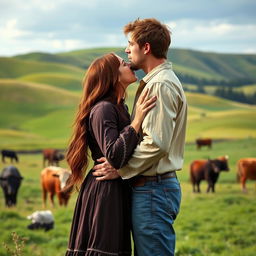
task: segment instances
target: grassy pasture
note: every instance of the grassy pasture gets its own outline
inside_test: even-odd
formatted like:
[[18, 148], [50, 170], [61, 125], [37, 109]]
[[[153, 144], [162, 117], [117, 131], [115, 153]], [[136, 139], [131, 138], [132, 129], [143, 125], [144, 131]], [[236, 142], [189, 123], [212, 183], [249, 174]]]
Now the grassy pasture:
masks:
[[[213, 256], [217, 255], [230, 256], [254, 256], [256, 248], [256, 240], [255, 233], [256, 223], [255, 216], [256, 206], [255, 202], [256, 198], [255, 182], [248, 182], [248, 194], [243, 194], [240, 189], [240, 185], [236, 183], [236, 163], [239, 158], [246, 157], [255, 157], [255, 151], [256, 139], [243, 139], [218, 142], [214, 143], [211, 151], [205, 148], [197, 151], [194, 144], [190, 143], [186, 144], [184, 169], [177, 174], [181, 183], [183, 195], [181, 210], [179, 215], [175, 223], [175, 227], [177, 235], [177, 242], [176, 255], [181, 256]], [[52, 209], [48, 203], [47, 208], [53, 211], [55, 222], [55, 229], [48, 232], [40, 231], [31, 231], [26, 228], [30, 221], [25, 217], [37, 210], [43, 210], [42, 205], [41, 192], [39, 176], [42, 169], [42, 158], [41, 154], [20, 154], [20, 163], [16, 164], [24, 178], [19, 193], [17, 206], [10, 209], [5, 208], [2, 193], [0, 195], [0, 216], [1, 224], [0, 241], [6, 243], [10, 248], [14, 248], [14, 244], [11, 238], [11, 232], [15, 231], [18, 235], [27, 239], [24, 250], [23, 255], [47, 256], [49, 255], [60, 256], [64, 255], [67, 244], [72, 216], [77, 194], [73, 194], [67, 208], [62, 208], [57, 205]], [[206, 182], [201, 183], [202, 194], [196, 194], [192, 193], [192, 188], [189, 182], [189, 165], [192, 160], [199, 159], [213, 158], [228, 154], [229, 156], [230, 171], [221, 173], [219, 181], [216, 186], [216, 194], [206, 194]], [[8, 256], [6, 249], [0, 245], [0, 256]], [[61, 162], [61, 167], [67, 167], [66, 162]], [[1, 169], [8, 164], [0, 163]]]
[[[187, 93], [189, 108], [184, 168], [178, 175], [182, 186], [183, 196], [181, 211], [175, 225], [177, 233], [177, 251], [176, 256], [230, 256], [254, 256], [256, 249], [255, 229], [256, 225], [255, 215], [256, 207], [255, 200], [256, 194], [254, 182], [248, 182], [249, 193], [241, 194], [240, 185], [236, 183], [236, 163], [239, 158], [246, 157], [255, 157], [256, 135], [256, 107], [237, 103], [212, 96], [193, 93]], [[9, 78], [0, 80], [0, 105], [1, 109], [0, 130], [0, 148], [21, 149], [39, 149], [47, 147], [66, 148], [71, 131], [71, 127], [80, 96], [79, 89], [84, 70], [94, 58], [108, 52], [113, 51], [126, 58], [122, 48], [102, 48], [77, 51], [60, 54], [55, 56], [42, 54], [26, 55], [15, 58], [0, 58], [0, 78]], [[52, 210], [55, 218], [55, 229], [46, 233], [42, 231], [30, 231], [25, 228], [30, 223], [25, 217], [36, 210], [42, 210], [41, 191], [39, 177], [42, 166], [42, 156], [38, 154], [20, 154], [20, 163], [16, 164], [24, 178], [19, 194], [17, 207], [10, 209], [5, 209], [2, 191], [0, 194], [0, 218], [1, 224], [0, 241], [5, 243], [10, 247], [14, 247], [10, 232], [14, 231], [27, 240], [23, 255], [47, 256], [49, 255], [60, 256], [64, 254], [66, 248], [72, 216], [77, 194], [73, 195], [67, 208], [61, 208], [57, 206], [53, 209], [48, 205], [47, 209]], [[242, 56], [220, 55], [177, 50], [170, 55], [175, 64], [174, 69], [198, 77], [222, 79], [228, 73], [228, 77], [240, 76], [237, 71], [236, 61], [245, 58], [239, 64], [239, 71], [248, 70], [248, 75], [255, 77], [255, 69], [250, 60], [250, 56]], [[189, 179], [189, 164], [195, 159], [202, 159], [213, 158], [229, 154], [230, 172], [222, 173], [216, 188], [216, 194], [205, 194], [206, 184], [202, 184], [202, 194], [193, 194]], [[205, 148], [197, 151], [193, 141], [198, 137], [212, 137], [214, 141], [212, 151]], [[129, 86], [127, 103], [131, 111], [137, 84]], [[0, 256], [8, 256], [7, 252], [1, 243], [0, 250]], [[71, 65], [59, 64], [69, 59]], [[61, 167], [67, 167], [66, 163], [62, 162]], [[5, 165], [0, 162], [0, 171]], [[252, 91], [254, 86], [245, 90]]]
[[[6, 110], [1, 112], [0, 128], [0, 148], [25, 149], [30, 149], [54, 146], [64, 148], [71, 133], [72, 125], [78, 103], [80, 99], [80, 93], [71, 91], [54, 86], [38, 83], [21, 81], [14, 79], [0, 79], [0, 88], [1, 92], [0, 97], [0, 108]], [[186, 93], [189, 107], [188, 111], [187, 142], [192, 142], [199, 137], [211, 137], [215, 139], [233, 139], [240, 138], [255, 137], [256, 133], [256, 125], [255, 121], [256, 107], [237, 103], [212, 96], [195, 93]], [[131, 112], [136, 89], [138, 85], [134, 83], [128, 89], [126, 101]]]
[[42, 85], [40, 86], [29, 83], [25, 83], [9, 80], [0, 81], [0, 85], [1, 91], [0, 100], [0, 108], [5, 111], [1, 111], [1, 117], [0, 124], [1, 128], [9, 128], [18, 129], [20, 124], [27, 120], [28, 120], [45, 115], [45, 114], [60, 108], [63, 108], [74, 103], [78, 97], [61, 89], [53, 88], [47, 85]]
[[47, 84], [52, 85], [56, 87], [72, 91], [81, 91], [82, 84], [81, 80], [82, 81], [81, 77], [74, 76], [69, 74], [55, 73], [39, 73], [35, 74], [31, 74], [20, 77], [19, 76], [19, 80], [24, 81], [32, 82], [42, 84]]
[[38, 73], [52, 72], [57, 73], [72, 74], [75, 76], [81, 77], [81, 74], [83, 74], [83, 69], [73, 66], [64, 64], [54, 63], [45, 62], [41, 62], [26, 60], [21, 60], [13, 58], [8, 58], [0, 57], [0, 78], [15, 78], [29, 74]]
[[175, 64], [173, 64], [173, 69], [176, 73], [185, 74], [195, 77], [199, 78], [200, 79], [216, 79], [216, 75], [210, 74], [212, 73], [207, 73], [200, 70], [194, 69], [191, 67], [187, 67]]

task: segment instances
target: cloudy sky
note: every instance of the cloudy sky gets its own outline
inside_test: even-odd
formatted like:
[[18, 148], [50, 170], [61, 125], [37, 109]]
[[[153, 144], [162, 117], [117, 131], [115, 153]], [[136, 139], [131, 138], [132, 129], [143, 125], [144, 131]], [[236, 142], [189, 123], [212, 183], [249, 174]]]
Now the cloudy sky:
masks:
[[172, 32], [172, 47], [224, 53], [251, 53], [256, 54], [256, 0], [128, 0], [124, 1], [120, 0], [28, 0], [24, 1], [18, 0], [0, 0], [0, 56], [10, 56], [35, 51], [48, 52], [53, 53], [94, 47], [113, 46], [124, 47], [127, 40], [122, 32], [122, 27], [127, 23], [139, 17], [143, 18], [154, 17], [167, 24]]

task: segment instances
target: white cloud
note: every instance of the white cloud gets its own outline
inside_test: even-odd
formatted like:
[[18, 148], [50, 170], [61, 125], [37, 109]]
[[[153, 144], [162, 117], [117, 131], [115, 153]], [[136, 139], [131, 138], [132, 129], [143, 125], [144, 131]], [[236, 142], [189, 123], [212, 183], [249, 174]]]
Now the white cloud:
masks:
[[168, 25], [172, 33], [173, 46], [177, 47], [220, 52], [255, 52], [256, 38], [255, 33], [256, 20], [254, 11], [256, 6], [256, 2], [249, 0], [224, 0], [208, 1], [207, 6], [204, 0], [172, 0], [160, 0], [156, 2], [152, 0], [131, 1], [109, 0], [88, 0], [84, 1], [78, 0], [29, 0], [25, 1], [15, 0], [0, 0], [1, 13], [0, 20], [0, 55], [10, 55], [17, 54], [21, 51], [63, 51], [78, 48], [105, 46], [126, 46], [126, 40], [122, 32], [123, 25], [137, 18], [155, 17]]
[[11, 19], [6, 22], [6, 24], [2, 27], [0, 27], [0, 33], [2, 38], [8, 39], [12, 39], [17, 38], [24, 35], [28, 35], [29, 33], [30, 32], [23, 31], [17, 28], [17, 19]]
[[37, 41], [37, 46], [38, 44], [43, 45], [44, 45], [49, 49], [53, 49], [50, 51], [55, 51], [55, 50], [59, 51], [60, 49], [63, 51], [67, 51], [77, 49], [84, 47], [84, 45], [82, 41], [78, 40], [74, 40], [70, 39], [71, 40], [43, 40]]
[[[256, 24], [230, 24], [223, 20], [215, 20], [207, 22], [203, 20], [176, 20], [173, 27], [172, 23], [167, 23], [172, 29], [172, 39], [174, 47], [187, 48], [199, 49], [211, 51], [226, 52], [248, 52], [256, 47], [252, 47], [256, 44]], [[254, 49], [251, 53], [255, 53]]]

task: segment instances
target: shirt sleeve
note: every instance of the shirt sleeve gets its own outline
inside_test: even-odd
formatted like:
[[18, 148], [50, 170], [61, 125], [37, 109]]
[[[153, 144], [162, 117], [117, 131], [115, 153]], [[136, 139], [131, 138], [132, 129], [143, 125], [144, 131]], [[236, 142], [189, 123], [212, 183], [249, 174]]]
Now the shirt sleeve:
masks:
[[113, 167], [117, 169], [121, 168], [125, 164], [131, 156], [138, 142], [138, 137], [136, 132], [132, 126], [128, 125], [123, 128], [123, 130], [119, 131], [118, 128], [119, 117], [118, 112], [113, 104], [108, 102], [104, 102], [97, 105], [92, 112], [90, 116], [90, 124], [95, 138], [100, 148], [102, 153]]
[[164, 83], [155, 83], [148, 87], [147, 86], [144, 88], [149, 88], [150, 97], [157, 95], [157, 100], [156, 105], [153, 109], [148, 112], [142, 124], [143, 138], [141, 142], [136, 148], [131, 158], [126, 165], [119, 170], [119, 173], [123, 179], [128, 179], [142, 173], [153, 166], [156, 163], [163, 157], [169, 153], [172, 138], [175, 125], [176, 115], [178, 108], [178, 100], [174, 90], [169, 86]]

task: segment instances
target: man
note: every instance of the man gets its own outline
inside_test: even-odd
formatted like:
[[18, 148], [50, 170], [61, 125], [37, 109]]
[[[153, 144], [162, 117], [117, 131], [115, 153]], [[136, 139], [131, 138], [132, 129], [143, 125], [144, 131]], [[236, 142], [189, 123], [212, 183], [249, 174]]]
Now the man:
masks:
[[177, 179], [176, 172], [182, 169], [187, 115], [187, 103], [181, 83], [173, 72], [171, 64], [166, 61], [168, 49], [171, 41], [170, 32], [166, 26], [155, 19], [138, 19], [124, 26], [124, 32], [128, 37], [128, 45], [125, 51], [128, 55], [131, 64], [131, 68], [135, 70], [141, 69], [147, 74], [140, 83], [135, 99], [135, 103], [142, 91], [148, 89], [149, 91], [149, 96], [157, 96], [157, 104], [146, 116], [143, 122], [141, 134], [142, 139], [140, 143], [136, 148], [131, 158], [125, 166], [116, 172], [111, 171], [106, 162], [95, 167], [95, 176], [103, 176], [97, 180], [104, 180], [114, 178], [119, 175], [124, 179], [130, 179], [132, 188], [132, 215], [133, 235], [136, 249], [135, 249], [137, 256], [165, 256], [174, 255], [175, 247], [175, 233], [173, 227], [174, 221], [179, 211], [181, 196], [181, 192], [179, 183]]

